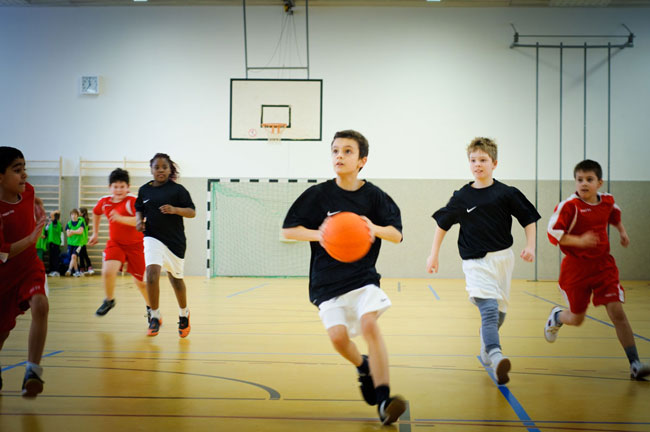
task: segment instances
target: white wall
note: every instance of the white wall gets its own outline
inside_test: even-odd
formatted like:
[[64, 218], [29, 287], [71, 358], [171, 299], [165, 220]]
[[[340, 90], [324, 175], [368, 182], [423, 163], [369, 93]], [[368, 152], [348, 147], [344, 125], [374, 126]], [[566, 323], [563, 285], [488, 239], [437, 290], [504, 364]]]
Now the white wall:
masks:
[[[323, 142], [298, 143], [228, 142], [229, 79], [244, 76], [242, 11], [240, 7], [34, 8], [0, 8], [0, 144], [23, 148], [28, 159], [54, 159], [63, 154], [67, 176], [78, 172], [78, 158], [148, 160], [156, 151], [166, 151], [180, 164], [182, 176], [196, 177], [331, 177], [328, 153], [329, 138], [337, 130], [354, 127], [369, 136], [372, 154], [364, 173], [369, 178], [408, 178], [461, 179], [469, 177], [463, 147], [476, 135], [494, 136], [500, 145], [498, 179], [534, 179], [534, 50], [510, 49], [512, 22], [524, 34], [626, 34], [620, 23], [625, 23], [637, 34], [636, 47], [615, 53], [613, 60], [612, 103], [612, 177], [617, 180], [650, 180], [647, 138], [650, 134], [647, 102], [650, 98], [650, 9], [388, 8], [310, 8], [311, 77], [324, 79]], [[558, 179], [558, 51], [541, 51], [540, 178]], [[571, 177], [572, 166], [582, 158], [582, 51], [564, 51], [564, 178]], [[588, 157], [606, 161], [606, 67], [604, 51], [589, 52]], [[276, 41], [281, 14], [276, 7], [255, 9], [256, 14], [268, 13], [267, 30], [254, 22], [248, 28], [252, 48], [257, 40]], [[80, 96], [77, 88], [80, 75], [95, 74], [103, 76], [103, 92], [99, 97]]]

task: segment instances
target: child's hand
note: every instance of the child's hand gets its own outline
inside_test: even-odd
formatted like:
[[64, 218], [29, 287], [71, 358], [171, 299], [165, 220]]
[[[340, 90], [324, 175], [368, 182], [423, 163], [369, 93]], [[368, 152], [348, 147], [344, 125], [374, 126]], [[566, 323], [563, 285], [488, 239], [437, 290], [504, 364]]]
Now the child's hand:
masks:
[[121, 222], [122, 218], [122, 215], [121, 215], [114, 210], [112, 210], [109, 215], [108, 218], [110, 221], [115, 222]]
[[523, 260], [529, 262], [533, 262], [535, 257], [535, 252], [534, 248], [531, 248], [527, 247], [521, 252], [520, 256]]
[[89, 238], [88, 243], [89, 246], [94, 246], [98, 241], [98, 236], [95, 234], [94, 234]]
[[371, 244], [372, 243], [374, 243], [376, 237], [377, 227], [377, 226], [370, 221], [370, 219], [365, 216], [361, 216], [362, 219], [368, 224]]
[[439, 265], [438, 256], [431, 255], [427, 258], [427, 262], [426, 271], [429, 273], [437, 273]]
[[164, 214], [176, 214], [176, 208], [170, 205], [166, 204], [159, 207], [159, 210]]
[[579, 241], [579, 247], [587, 248], [591, 248], [596, 247], [599, 243], [599, 237], [594, 231], [588, 231], [578, 237]]
[[136, 223], [136, 230], [140, 232], [144, 232], [145, 230], [146, 217], [145, 219], [139, 220]]
[[29, 234], [29, 238], [30, 244], [36, 243], [39, 238], [40, 238], [44, 224], [45, 224], [45, 219], [43, 216], [36, 224], [36, 225], [33, 231]]
[[630, 240], [626, 232], [621, 232], [620, 235], [620, 242], [623, 247], [627, 247], [629, 245], [630, 241]]

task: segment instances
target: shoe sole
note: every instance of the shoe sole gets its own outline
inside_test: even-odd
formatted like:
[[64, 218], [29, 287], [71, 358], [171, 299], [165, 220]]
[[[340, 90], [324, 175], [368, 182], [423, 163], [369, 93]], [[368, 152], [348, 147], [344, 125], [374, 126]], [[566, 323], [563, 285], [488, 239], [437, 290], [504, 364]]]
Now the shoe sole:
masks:
[[[545, 340], [549, 343], [554, 343], [557, 338], [557, 331], [549, 337], [546, 331], [546, 325], [544, 328], [544, 334]], [[551, 313], [555, 313], [554, 312], [557, 307], [558, 306], [554, 306], [551, 310]], [[549, 317], [547, 320], [547, 323], [550, 319], [550, 314]]]
[[114, 305], [110, 307], [105, 311], [103, 313], [98, 310], [96, 311], [95, 315], [98, 316], [105, 316], [111, 309], [115, 307], [115, 304], [112, 304]]
[[183, 338], [187, 337], [189, 335], [191, 328], [188, 324], [188, 327], [185, 329], [180, 329], [178, 330], [179, 334], [180, 337]]
[[401, 415], [405, 412], [406, 408], [406, 403], [400, 396], [395, 396], [386, 408], [385, 411], [386, 416], [382, 423], [384, 425], [389, 425], [397, 421]]
[[22, 397], [27, 398], [34, 398], [43, 391], [43, 382], [36, 379], [28, 379], [25, 383], [24, 387], [22, 391]]
[[630, 378], [633, 380], [640, 381], [648, 381], [644, 378], [650, 375], [650, 370], [637, 374], [635, 377], [633, 374], [630, 374]]
[[495, 372], [497, 379], [497, 385], [503, 385], [509, 382], [509, 378], [508, 373], [511, 368], [511, 363], [508, 358], [504, 358], [497, 366]]

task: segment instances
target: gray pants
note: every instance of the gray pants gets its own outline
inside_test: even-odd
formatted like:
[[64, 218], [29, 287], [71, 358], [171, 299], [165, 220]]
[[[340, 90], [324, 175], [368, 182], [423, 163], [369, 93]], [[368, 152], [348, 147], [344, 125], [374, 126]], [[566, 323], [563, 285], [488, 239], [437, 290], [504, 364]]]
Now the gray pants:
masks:
[[496, 299], [486, 299], [474, 297], [473, 300], [478, 307], [481, 315], [482, 325], [481, 330], [484, 344], [488, 353], [495, 348], [501, 348], [498, 331], [505, 319], [506, 313], [498, 311], [498, 303]]

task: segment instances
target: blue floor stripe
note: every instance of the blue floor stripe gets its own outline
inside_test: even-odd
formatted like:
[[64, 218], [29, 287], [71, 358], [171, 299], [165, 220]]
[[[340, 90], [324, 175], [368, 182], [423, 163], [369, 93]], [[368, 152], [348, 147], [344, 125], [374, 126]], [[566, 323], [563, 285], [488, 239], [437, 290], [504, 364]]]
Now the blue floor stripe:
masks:
[[[562, 305], [545, 298], [536, 295], [526, 291], [522, 291], [526, 294], [533, 297], [551, 304], [564, 308], [566, 308], [566, 305]], [[586, 314], [585, 317], [592, 320], [613, 328], [614, 328], [614, 325], [610, 323], [591, 316]], [[645, 341], [650, 342], [650, 338], [645, 337], [641, 335], [633, 333], [635, 337]]]
[[491, 367], [489, 367], [482, 363], [480, 356], [476, 356], [479, 362], [484, 368], [492, 380], [498, 388], [504, 397], [506, 399], [517, 416], [523, 423], [529, 432], [541, 432], [536, 426], [521, 404], [505, 385], [498, 385], [496, 378]]
[[227, 298], [228, 298], [244, 293], [269, 285], [269, 283], [265, 283], [242, 291], [237, 292], [227, 296]]
[[440, 300], [440, 298], [436, 292], [431, 285], [428, 285], [428, 286], [430, 290], [434, 295], [437, 300]]
[[[24, 361], [19, 363], [7, 366], [1, 369], [2, 372], [24, 365], [28, 362]], [[42, 358], [49, 357], [59, 354], [65, 351], [62, 350], [58, 350], [60, 351], [56, 351], [43, 355]]]

